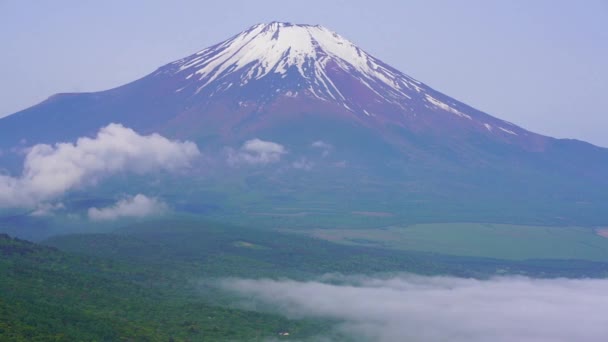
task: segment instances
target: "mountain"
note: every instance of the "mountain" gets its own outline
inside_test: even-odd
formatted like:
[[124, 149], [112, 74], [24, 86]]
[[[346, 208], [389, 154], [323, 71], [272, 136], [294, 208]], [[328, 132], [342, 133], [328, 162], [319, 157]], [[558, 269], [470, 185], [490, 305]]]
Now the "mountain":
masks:
[[[323, 27], [274, 22], [254, 26], [232, 38], [162, 67], [146, 77], [121, 87], [102, 92], [79, 94], [58, 94], [38, 105], [2, 120], [2, 145], [15, 144], [20, 140], [53, 142], [70, 137], [75, 139], [85, 131], [93, 132], [103, 125], [115, 121], [142, 131], [170, 133], [176, 136], [200, 138], [218, 135], [229, 140], [254, 134], [286, 120], [308, 119], [343, 121], [380, 132], [388, 139], [402, 140], [401, 131], [433, 133], [439, 135], [457, 132], [479, 134], [503, 142], [519, 145], [528, 150], [543, 150], [549, 143], [546, 138], [532, 133], [505, 121], [487, 115], [442, 94], [387, 65], [339, 35]], [[38, 124], [26, 130], [22, 122], [35, 118], [49, 125]]]
[[[194, 140], [208, 156], [227, 147], [236, 148], [246, 141], [257, 138], [280, 143], [293, 158], [304, 156], [303, 162], [317, 165], [317, 173], [296, 176], [257, 171], [242, 172], [253, 192], [263, 201], [302, 203], [303, 198], [323, 198], [345, 210], [384, 211], [418, 220], [490, 220], [604, 224], [608, 219], [603, 209], [608, 198], [608, 150], [580, 141], [557, 139], [540, 135], [484, 113], [439, 92], [380, 61], [341, 36], [323, 27], [273, 22], [256, 25], [222, 42], [164, 66], [137, 81], [109, 90], [91, 93], [58, 94], [39, 104], [0, 120], [0, 148], [7, 150], [17, 146], [73, 140], [81, 136], [92, 135], [103, 126], [115, 121], [143, 133], [157, 132], [169, 137]], [[308, 149], [314, 141], [332, 147], [332, 159], [312, 156]], [[275, 195], [277, 186], [284, 190], [279, 200]]]

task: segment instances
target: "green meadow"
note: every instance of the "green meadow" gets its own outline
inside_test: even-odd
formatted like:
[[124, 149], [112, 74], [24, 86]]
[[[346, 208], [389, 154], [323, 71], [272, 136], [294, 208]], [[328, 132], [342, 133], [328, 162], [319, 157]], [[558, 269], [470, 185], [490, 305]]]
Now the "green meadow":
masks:
[[595, 229], [583, 227], [556, 227], [479, 223], [438, 223], [436, 224], [418, 224], [407, 226], [391, 226], [383, 228], [355, 229], [289, 229], [288, 231], [303, 234], [337, 243], [413, 251], [421, 251], [449, 255], [493, 258], [511, 260], [542, 259], [571, 259], [597, 261], [608, 261], [608, 239], [597, 234]]

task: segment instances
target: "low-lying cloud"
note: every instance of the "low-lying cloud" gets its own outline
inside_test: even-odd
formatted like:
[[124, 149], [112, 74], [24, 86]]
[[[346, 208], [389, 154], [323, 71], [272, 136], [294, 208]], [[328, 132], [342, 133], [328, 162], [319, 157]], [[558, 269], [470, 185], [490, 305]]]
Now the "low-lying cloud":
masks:
[[96, 208], [90, 208], [88, 211], [88, 216], [91, 220], [100, 221], [104, 221], [115, 220], [121, 218], [142, 218], [144, 217], [160, 215], [164, 213], [168, 210], [168, 206], [163, 202], [156, 198], [151, 198], [141, 194], [120, 200], [112, 206], [100, 209]]
[[336, 329], [355, 340], [370, 341], [491, 341], [506, 342], [549, 341], [554, 342], [565, 341], [605, 341], [608, 334], [608, 279], [602, 279], [536, 279], [520, 277], [505, 277], [486, 280], [479, 280], [449, 277], [429, 277], [405, 275], [393, 278], [329, 277], [318, 281], [302, 282], [286, 280], [251, 280], [235, 279], [222, 281], [222, 287], [257, 303], [268, 305], [289, 317], [310, 317], [342, 321]]
[[78, 139], [76, 143], [59, 143], [54, 145], [40, 144], [31, 147], [26, 155], [22, 173], [19, 177], [0, 175], [0, 207], [28, 207], [35, 206], [39, 203], [57, 198], [72, 189], [88, 184], [93, 184], [102, 178], [117, 173], [126, 171], [141, 174], [161, 170], [176, 171], [187, 167], [193, 159], [201, 155], [195, 143], [189, 142], [172, 141], [158, 134], [142, 135], [119, 124], [111, 124], [101, 128], [95, 138], [83, 137]]
[[281, 157], [287, 153], [286, 149], [283, 145], [270, 141], [265, 141], [257, 138], [246, 141], [238, 150], [230, 149], [232, 148], [227, 149], [228, 155], [228, 163], [232, 165], [244, 164], [257, 165], [261, 165], [273, 163], [280, 161]]

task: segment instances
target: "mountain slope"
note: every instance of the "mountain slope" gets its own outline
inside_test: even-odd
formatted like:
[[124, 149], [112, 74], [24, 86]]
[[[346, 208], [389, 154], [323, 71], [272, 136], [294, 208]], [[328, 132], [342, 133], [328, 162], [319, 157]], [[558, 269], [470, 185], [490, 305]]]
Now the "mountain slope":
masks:
[[[142, 133], [157, 132], [167, 136], [195, 140], [206, 155], [221, 158], [224, 148], [238, 148], [244, 141], [256, 138], [282, 143], [288, 153], [283, 168], [288, 168], [304, 156], [318, 166], [299, 185], [291, 182], [295, 170], [278, 175], [266, 172], [267, 186], [253, 189], [264, 200], [271, 197], [278, 186], [289, 190], [290, 195], [282, 200], [300, 203], [302, 197], [330, 198], [332, 203], [342, 203], [354, 195], [368, 198], [370, 203], [387, 203], [396, 212], [437, 212], [437, 219], [489, 220], [504, 207], [501, 220], [516, 217], [524, 210], [527, 223], [536, 216], [552, 221], [569, 222], [587, 219], [595, 224], [608, 223], [608, 214], [603, 214], [603, 207], [608, 198], [608, 150], [578, 141], [555, 139], [537, 134], [479, 111], [435, 90], [380, 61], [341, 36], [323, 27], [274, 22], [254, 26], [220, 43], [161, 67], [146, 77], [114, 89], [93, 93], [56, 95], [37, 105], [0, 120], [0, 147], [4, 150], [44, 142], [71, 141], [83, 135], [92, 135], [102, 126], [112, 122], [119, 122]], [[321, 141], [334, 148], [329, 158], [308, 155], [311, 143]], [[251, 171], [222, 169], [218, 172], [222, 179], [250, 177]], [[349, 185], [376, 184], [368, 190], [349, 191]], [[337, 190], [334, 186], [338, 178], [347, 184]]]

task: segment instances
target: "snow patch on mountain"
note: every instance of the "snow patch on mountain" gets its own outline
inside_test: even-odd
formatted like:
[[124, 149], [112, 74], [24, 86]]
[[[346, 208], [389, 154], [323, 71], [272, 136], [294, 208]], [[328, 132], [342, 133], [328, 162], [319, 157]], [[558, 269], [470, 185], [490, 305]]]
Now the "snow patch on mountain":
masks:
[[472, 116], [463, 113], [454, 108], [447, 104], [438, 100], [430, 95], [426, 94], [425, 95], [426, 100], [436, 107], [442, 109], [458, 116], [472, 120]]
[[506, 133], [513, 135], [517, 135], [518, 134], [514, 132], [514, 131], [506, 129], [502, 127], [499, 127], [500, 130]]

